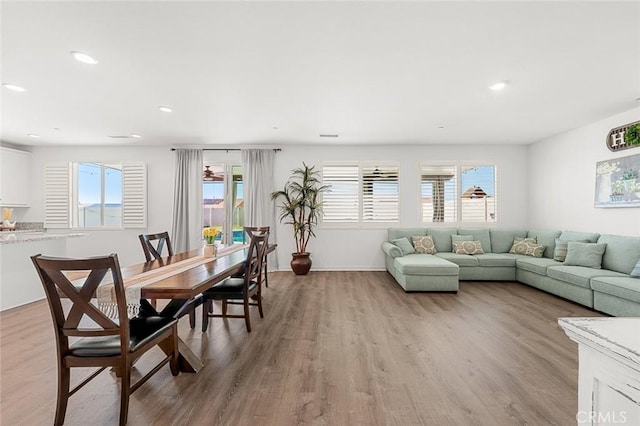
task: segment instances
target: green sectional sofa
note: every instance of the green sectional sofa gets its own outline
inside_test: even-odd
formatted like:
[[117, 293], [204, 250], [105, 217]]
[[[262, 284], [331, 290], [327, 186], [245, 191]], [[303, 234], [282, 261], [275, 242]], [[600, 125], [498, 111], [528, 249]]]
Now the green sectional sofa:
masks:
[[[616, 316], [640, 316], [640, 278], [634, 278], [629, 275], [640, 258], [640, 237], [621, 236], [569, 231], [510, 230], [506, 229], [480, 228], [428, 227], [424, 228], [388, 228], [388, 241], [382, 242], [386, 268], [405, 291], [458, 291], [458, 280], [489, 281], [518, 281], [602, 312]], [[601, 261], [601, 268], [584, 266], [553, 259], [557, 240], [568, 242], [596, 243], [605, 246]], [[406, 253], [391, 241], [405, 238], [409, 241], [418, 236], [430, 236], [436, 249], [436, 254]], [[515, 238], [535, 238], [537, 243], [545, 247], [541, 258], [520, 254], [509, 253]], [[484, 254], [458, 254], [452, 252], [452, 235], [467, 236], [481, 243]], [[571, 250], [578, 249], [579, 244], [573, 244]]]

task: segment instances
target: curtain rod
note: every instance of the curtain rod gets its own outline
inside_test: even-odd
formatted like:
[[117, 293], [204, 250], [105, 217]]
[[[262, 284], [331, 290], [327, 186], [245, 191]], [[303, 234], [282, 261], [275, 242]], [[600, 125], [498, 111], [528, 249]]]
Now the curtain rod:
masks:
[[[205, 151], [227, 151], [225, 152], [234, 151], [241, 151], [241, 149], [239, 148], [203, 148], [200, 150]], [[275, 152], [280, 152], [282, 148], [273, 148], [274, 153]], [[171, 148], [171, 151], [175, 151], [177, 149], [175, 148]]]

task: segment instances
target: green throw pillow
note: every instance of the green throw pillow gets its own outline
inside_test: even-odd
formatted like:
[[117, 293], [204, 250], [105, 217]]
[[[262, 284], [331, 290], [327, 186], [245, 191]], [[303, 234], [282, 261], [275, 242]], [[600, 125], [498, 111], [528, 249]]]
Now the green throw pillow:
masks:
[[640, 261], [639, 259], [634, 268], [630, 274], [631, 277], [636, 278], [640, 278]]
[[588, 243], [569, 241], [566, 258], [564, 262], [565, 265], [580, 266], [588, 267], [596, 269], [601, 269], [602, 258], [606, 248], [606, 244]]
[[409, 254], [415, 253], [415, 250], [413, 246], [409, 240], [405, 237], [395, 239], [390, 242], [398, 247], [399, 247], [402, 252], [403, 256]]
[[[557, 261], [564, 262], [566, 258], [569, 240], [555, 239], [555, 247], [553, 255], [553, 259]], [[576, 242], [588, 243], [590, 241], [584, 240], [576, 240]]]

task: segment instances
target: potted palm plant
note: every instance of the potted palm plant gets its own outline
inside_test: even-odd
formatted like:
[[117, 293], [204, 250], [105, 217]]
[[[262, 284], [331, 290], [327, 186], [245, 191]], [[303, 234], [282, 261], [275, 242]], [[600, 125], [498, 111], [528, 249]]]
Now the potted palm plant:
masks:
[[292, 174], [282, 190], [273, 192], [270, 197], [274, 200], [280, 200], [280, 212], [279, 219], [281, 223], [292, 225], [296, 248], [296, 252], [292, 253], [291, 267], [295, 274], [304, 275], [308, 273], [311, 267], [310, 253], [306, 250], [311, 237], [315, 237], [315, 228], [322, 213], [322, 205], [319, 194], [328, 189], [328, 185], [322, 185], [319, 176], [319, 172], [315, 170], [315, 166], [309, 166], [304, 163], [302, 167], [292, 170]]

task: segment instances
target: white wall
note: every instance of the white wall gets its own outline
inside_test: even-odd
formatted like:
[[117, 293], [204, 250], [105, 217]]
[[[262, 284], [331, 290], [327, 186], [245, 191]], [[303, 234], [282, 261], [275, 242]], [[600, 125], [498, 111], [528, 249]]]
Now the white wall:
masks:
[[146, 229], [94, 230], [86, 231], [89, 235], [85, 237], [68, 239], [67, 255], [71, 257], [102, 255], [114, 252], [118, 254], [120, 263], [124, 266], [145, 261], [138, 237], [142, 233], [152, 233], [171, 230], [174, 176], [174, 153], [167, 147], [150, 148], [136, 147], [120, 147], [30, 147], [32, 155], [30, 208], [21, 215], [20, 221], [35, 222], [44, 222], [44, 187], [43, 167], [46, 162], [129, 161], [144, 161], [147, 165], [148, 190], [147, 201], [148, 213]]
[[[495, 162], [498, 166], [499, 227], [526, 228], [528, 221], [526, 205], [527, 167], [526, 154], [527, 148], [522, 146], [353, 146], [349, 147], [331, 146], [285, 146], [276, 156], [275, 185], [279, 189], [288, 178], [291, 170], [304, 162], [321, 165], [325, 161], [364, 160], [379, 161], [386, 160], [399, 161], [401, 168], [400, 184], [401, 198], [401, 226], [419, 226], [419, 180], [418, 165], [420, 161], [449, 161], [454, 160]], [[122, 266], [144, 261], [137, 237], [138, 233], [157, 232], [171, 229], [174, 167], [174, 155], [169, 148], [117, 147], [32, 147], [32, 176], [31, 207], [21, 216], [20, 221], [44, 221], [42, 166], [47, 162], [68, 161], [99, 161], [144, 160], [148, 168], [148, 228], [112, 231], [102, 230], [89, 231], [89, 237], [69, 239], [68, 256], [98, 255], [113, 252], [118, 253]], [[359, 270], [384, 268], [384, 260], [379, 243], [386, 238], [386, 228], [370, 229], [329, 229], [321, 227], [318, 231], [318, 237], [309, 244], [315, 269]], [[278, 224], [275, 230], [280, 268], [287, 270], [294, 244], [290, 227]], [[205, 151], [205, 159], [211, 162], [223, 161], [238, 162], [238, 152]]]
[[559, 229], [628, 235], [640, 235], [640, 208], [594, 208], [596, 162], [632, 155], [640, 153], [640, 149], [632, 149], [616, 152], [610, 152], [604, 143], [610, 129], [640, 120], [640, 107], [530, 145], [528, 165], [529, 175], [528, 183], [530, 228], [541, 229]]
[[[494, 226], [527, 229], [527, 196], [524, 190], [527, 186], [526, 146], [444, 146], [440, 145], [410, 146], [323, 146], [287, 146], [276, 155], [275, 188], [281, 188], [290, 175], [291, 170], [302, 165], [303, 161], [310, 165], [317, 165], [320, 169], [323, 162], [359, 160], [374, 161], [397, 161], [400, 165], [401, 220], [397, 226], [407, 227], [420, 226], [420, 212], [419, 197], [420, 191], [418, 166], [421, 161], [483, 161], [498, 164], [498, 182], [499, 222]], [[370, 229], [341, 229], [320, 226], [317, 231], [317, 238], [310, 242], [308, 249], [312, 254], [313, 270], [384, 270], [384, 257], [379, 245], [387, 236], [386, 227]], [[278, 261], [280, 269], [287, 270], [295, 247], [290, 226], [280, 224], [275, 227], [278, 246]]]

